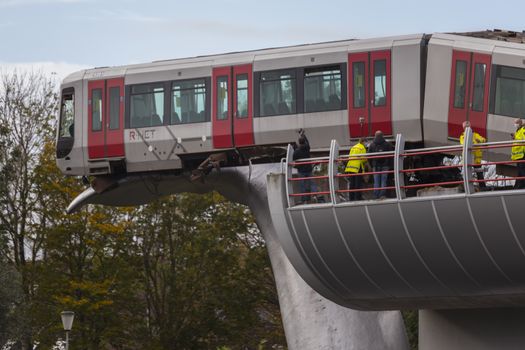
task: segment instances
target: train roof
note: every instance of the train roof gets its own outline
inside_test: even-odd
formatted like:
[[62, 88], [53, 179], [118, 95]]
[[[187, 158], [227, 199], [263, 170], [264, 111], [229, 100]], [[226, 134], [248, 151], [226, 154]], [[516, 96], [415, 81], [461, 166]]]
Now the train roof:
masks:
[[144, 63], [110, 67], [97, 67], [76, 72], [69, 75], [62, 82], [66, 83], [83, 79], [97, 79], [114, 76], [121, 76], [126, 74], [145, 73], [162, 70], [195, 68], [204, 65], [223, 66], [269, 59], [281, 58], [299, 55], [320, 54], [335, 52], [349, 52], [386, 48], [396, 45], [405, 45], [426, 39], [436, 43], [443, 41], [454, 41], [460, 43], [454, 46], [472, 49], [478, 46], [483, 48], [479, 51], [493, 50], [497, 45], [508, 48], [525, 49], [525, 32], [518, 32], [495, 30], [488, 30], [484, 31], [461, 33], [437, 33], [428, 35], [420, 34], [364, 39], [352, 39], [269, 48], [181, 58], [154, 61], [149, 63]]
[[364, 50], [371, 48], [387, 48], [392, 46], [394, 42], [405, 43], [415, 43], [423, 39], [424, 34], [414, 34], [410, 35], [364, 39], [350, 39], [335, 41], [288, 46], [217, 54], [162, 60], [146, 63], [109, 67], [97, 67], [73, 73], [65, 78], [63, 83], [78, 80], [81, 76], [88, 79], [122, 75], [127, 72], [140, 73], [144, 73], [149, 70], [168, 69], [183, 69], [196, 67], [210, 64], [215, 66], [228, 65], [232, 65], [243, 62], [294, 56], [297, 55], [320, 54], [332, 52], [346, 51], [350, 52]]
[[516, 37], [515, 40], [504, 40], [497, 36], [492, 36], [474, 35], [470, 36], [462, 34], [452, 33], [436, 33], [431, 36], [430, 42], [435, 42], [441, 40], [454, 41], [454, 46], [458, 48], [462, 47], [466, 49], [471, 49], [475, 51], [484, 50], [488, 49], [492, 50], [496, 47], [501, 47], [512, 48], [520, 50], [525, 50], [525, 36]]
[[503, 30], [499, 29], [495, 29], [493, 30], [477, 31], [473, 32], [455, 33], [449, 33], [456, 35], [476, 38], [489, 39], [506, 42], [519, 43], [525, 43], [525, 31], [520, 32]]

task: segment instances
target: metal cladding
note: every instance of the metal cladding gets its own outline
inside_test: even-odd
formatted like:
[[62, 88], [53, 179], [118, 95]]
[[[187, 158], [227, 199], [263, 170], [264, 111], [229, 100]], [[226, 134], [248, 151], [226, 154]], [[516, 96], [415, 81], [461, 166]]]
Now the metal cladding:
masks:
[[[510, 193], [459, 195], [441, 198], [394, 199], [357, 205], [349, 204], [324, 204], [309, 208], [284, 208], [286, 227], [277, 230], [280, 235], [290, 235], [291, 239], [283, 246], [289, 257], [294, 265], [309, 269], [308, 273], [298, 270], [304, 279], [317, 291], [336, 302], [353, 308], [375, 310], [415, 307], [420, 308], [444, 308], [522, 305], [525, 300], [525, 231], [521, 229], [522, 214], [519, 208], [525, 197], [524, 191]], [[278, 199], [270, 195], [273, 210]], [[269, 188], [269, 194], [278, 192]]]
[[305, 281], [322, 295], [339, 304], [356, 309], [371, 310], [414, 308], [431, 308], [502, 307], [523, 305], [525, 298], [525, 233], [522, 227], [522, 204], [525, 198], [525, 190], [481, 192], [469, 191], [441, 196], [405, 198], [399, 195], [394, 199], [340, 202], [334, 198], [330, 203], [289, 206], [290, 189], [287, 185], [287, 176], [283, 173], [268, 176], [268, 198], [273, 221], [282, 246], [293, 265]]

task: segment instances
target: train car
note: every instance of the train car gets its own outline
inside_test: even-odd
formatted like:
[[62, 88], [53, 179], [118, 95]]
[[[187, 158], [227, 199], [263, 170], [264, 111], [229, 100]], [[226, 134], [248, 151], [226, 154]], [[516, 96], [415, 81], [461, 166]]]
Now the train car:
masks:
[[[474, 37], [466, 35], [442, 34], [433, 34], [428, 43], [426, 79], [423, 120], [425, 146], [433, 146], [457, 143], [462, 131], [462, 121], [470, 120], [473, 130], [492, 141], [509, 140], [514, 131], [513, 122], [515, 118], [525, 118], [525, 36], [521, 33], [501, 33], [488, 31], [484, 33], [483, 37]], [[495, 159], [508, 158], [508, 150], [492, 150], [485, 152], [485, 157]], [[516, 42], [508, 42], [509, 38]]]
[[84, 176], [191, 169], [211, 154], [224, 153], [232, 165], [252, 157], [281, 157], [287, 144], [297, 139], [297, 131], [302, 128], [307, 131], [313, 151], [327, 150], [330, 140], [335, 139], [343, 146], [349, 146], [352, 139], [373, 134], [375, 130], [381, 130], [387, 135], [404, 134], [408, 143], [421, 143], [423, 139], [421, 123], [423, 100], [426, 37], [422, 34], [374, 39], [341, 41], [163, 61], [129, 66], [91, 69], [77, 72], [65, 78], [61, 86], [61, 105], [57, 136], [57, 164], [64, 174]]

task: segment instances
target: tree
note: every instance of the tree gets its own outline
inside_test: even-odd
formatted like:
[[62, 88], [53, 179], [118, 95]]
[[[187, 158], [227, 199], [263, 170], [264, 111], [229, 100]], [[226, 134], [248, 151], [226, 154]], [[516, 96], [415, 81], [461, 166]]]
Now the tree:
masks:
[[13, 349], [51, 348], [63, 335], [59, 315], [60, 311], [70, 309], [76, 312], [72, 349], [155, 349], [232, 347], [238, 348], [285, 344], [273, 278], [263, 241], [247, 208], [226, 201], [216, 193], [200, 196], [187, 194], [174, 196], [149, 205], [131, 209], [90, 206], [73, 215], [66, 215], [64, 210], [71, 200], [84, 189], [78, 178], [64, 177], [56, 167], [52, 133], [53, 119], [58, 110], [58, 98], [52, 82], [39, 73], [16, 73], [0, 76], [0, 343], [9, 340]]
[[[216, 193], [201, 196], [186, 194], [172, 197], [134, 209], [120, 209], [97, 206], [90, 207], [72, 215], [64, 215], [64, 208], [83, 189], [79, 179], [62, 176], [55, 165], [53, 144], [47, 143], [35, 171], [35, 195], [40, 221], [46, 223], [35, 228], [42, 237], [41, 254], [33, 267], [34, 282], [38, 287], [32, 300], [33, 338], [43, 348], [49, 348], [62, 334], [58, 313], [66, 308], [76, 312], [73, 347], [80, 349], [137, 349], [212, 348], [226, 345], [234, 348], [266, 344], [285, 344], [276, 292], [263, 240], [247, 208], [226, 201]], [[57, 315], [51, 321], [48, 315]]]
[[253, 218], [245, 207], [225, 201], [221, 196], [215, 193], [204, 195], [183, 194], [166, 199], [138, 209], [136, 231], [143, 261], [143, 277], [150, 337], [155, 340], [158, 347], [163, 349], [214, 348], [225, 345], [237, 348], [246, 347], [257, 347], [259, 343], [267, 341], [274, 344], [285, 344], [281, 324], [273, 316], [278, 308], [276, 293], [268, 258], [260, 234], [254, 224]]
[[[46, 225], [39, 225], [40, 234], [43, 238], [41, 249], [41, 257], [34, 266], [36, 282], [38, 288], [33, 300], [32, 311], [35, 326], [33, 330], [34, 337], [42, 347], [49, 348], [62, 334], [59, 316], [61, 310], [74, 310], [75, 314], [74, 348], [87, 349], [132, 349], [141, 347], [133, 343], [137, 329], [143, 328], [141, 316], [143, 308], [139, 295], [137, 267], [141, 263], [134, 255], [134, 239], [130, 230], [129, 209], [120, 209], [97, 206], [85, 209], [75, 214], [66, 215], [64, 210], [73, 198], [83, 190], [80, 179], [62, 176], [55, 164], [53, 143], [47, 143], [35, 171], [35, 179], [38, 189], [35, 193], [39, 216]], [[48, 315], [57, 315], [51, 321]]]
[[20, 281], [19, 276], [15, 270], [8, 264], [4, 260], [0, 258], [0, 350], [10, 339], [10, 337], [13, 326], [12, 322], [15, 320], [14, 308], [16, 300], [19, 300], [21, 291], [20, 288]]
[[414, 350], [418, 350], [418, 310], [403, 310], [402, 313], [406, 329], [410, 347]]
[[24, 319], [16, 329], [19, 333], [17, 338], [22, 349], [32, 349], [31, 319], [29, 309], [35, 289], [31, 274], [31, 267], [36, 261], [42, 238], [31, 229], [39, 223], [35, 213], [34, 180], [34, 168], [43, 144], [50, 138], [53, 118], [56, 114], [58, 100], [53, 83], [40, 73], [15, 73], [0, 75], [0, 146], [0, 201], [1, 247], [0, 255], [20, 274], [21, 296], [16, 302], [17, 310], [14, 314]]

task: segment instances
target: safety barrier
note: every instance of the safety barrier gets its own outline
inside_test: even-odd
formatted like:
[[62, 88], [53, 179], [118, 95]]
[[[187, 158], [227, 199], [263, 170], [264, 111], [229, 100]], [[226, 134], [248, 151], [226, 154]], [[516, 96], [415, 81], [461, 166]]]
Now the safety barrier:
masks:
[[[349, 201], [348, 197], [355, 193], [365, 194], [374, 191], [376, 195], [382, 191], [390, 191], [391, 199], [403, 200], [408, 197], [416, 195], [411, 191], [425, 188], [434, 188], [439, 186], [454, 187], [458, 193], [469, 195], [475, 192], [475, 185], [483, 187], [487, 183], [495, 184], [503, 182], [525, 180], [525, 176], [518, 176], [486, 179], [482, 177], [476, 179], [473, 175], [483, 171], [483, 167], [490, 165], [511, 165], [525, 162], [525, 160], [493, 161], [480, 164], [474, 164], [473, 151], [501, 148], [509, 148], [523, 141], [506, 141], [483, 143], [473, 145], [473, 137], [471, 128], [465, 130], [464, 144], [419, 149], [405, 150], [405, 141], [401, 133], [396, 136], [395, 147], [394, 151], [388, 152], [366, 153], [353, 156], [341, 156], [338, 144], [334, 139], [331, 144], [329, 156], [305, 159], [293, 160], [293, 147], [289, 146], [285, 161], [286, 187], [289, 208], [301, 204], [336, 204]], [[341, 182], [356, 176], [362, 177], [368, 177], [381, 174], [393, 175], [393, 184], [380, 187], [370, 187], [350, 188]], [[368, 163], [376, 159], [386, 159], [390, 164], [388, 169], [374, 169], [358, 173], [345, 173], [339, 171], [350, 159], [367, 159]], [[444, 154], [461, 156], [462, 161], [457, 164], [448, 164], [433, 166], [405, 166], [413, 163], [414, 159]], [[430, 174], [443, 171], [447, 171], [456, 176], [438, 181], [427, 181], [420, 183], [407, 183], [407, 176], [417, 177], [421, 174]], [[302, 165], [309, 165], [319, 169], [311, 174], [293, 176], [293, 168]]]

